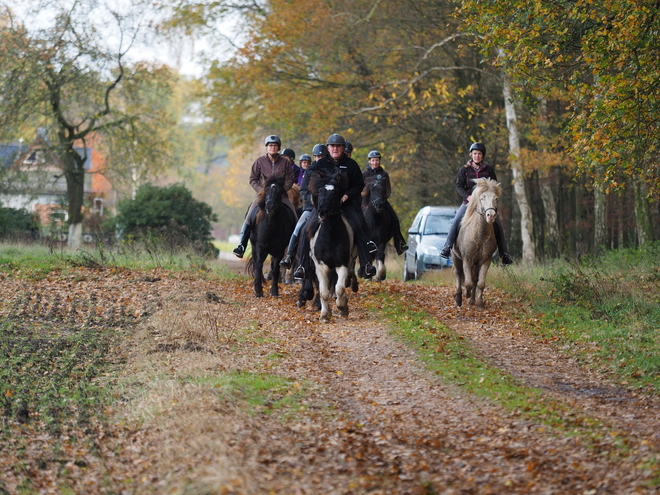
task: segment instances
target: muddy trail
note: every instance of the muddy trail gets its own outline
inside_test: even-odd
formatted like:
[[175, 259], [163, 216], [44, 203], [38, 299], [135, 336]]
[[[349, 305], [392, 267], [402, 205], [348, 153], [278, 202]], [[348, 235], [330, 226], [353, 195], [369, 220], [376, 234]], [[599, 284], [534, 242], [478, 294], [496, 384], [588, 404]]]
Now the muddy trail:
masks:
[[[254, 298], [249, 280], [219, 282], [162, 274], [147, 278], [119, 276], [107, 286], [130, 285], [125, 304], [134, 306], [141, 315], [112, 353], [112, 360], [121, 363], [116, 374], [97, 378], [118, 399], [106, 411], [106, 420], [90, 433], [91, 448], [69, 456], [55, 468], [36, 468], [20, 473], [12, 464], [18, 456], [9, 449], [0, 452], [5, 490], [11, 493], [27, 471], [44, 493], [58, 493], [63, 478], [75, 492], [103, 493], [372, 494], [483, 494], [521, 493], [592, 494], [660, 493], [656, 460], [660, 455], [660, 404], [656, 397], [640, 394], [608, 381], [603, 374], [585, 368], [562, 353], [555, 342], [541, 339], [512, 316], [521, 310], [520, 303], [489, 290], [486, 310], [453, 307], [451, 288], [391, 281], [364, 284], [349, 299], [350, 315], [322, 325], [312, 308], [295, 308], [297, 286], [283, 286], [280, 298]], [[562, 405], [566, 415], [594, 419], [584, 434], [572, 434], [470, 394], [458, 382], [448, 383], [426, 368], [415, 353], [391, 334], [387, 321], [372, 309], [386, 293], [426, 311], [432, 324], [450, 327], [488, 363], [515, 377], [521, 384], [541, 389], [548, 399]], [[278, 386], [264, 386], [260, 400], [250, 402], [248, 377], [279, 377]], [[16, 293], [41, 290], [37, 281], [35, 287], [17, 286]]]

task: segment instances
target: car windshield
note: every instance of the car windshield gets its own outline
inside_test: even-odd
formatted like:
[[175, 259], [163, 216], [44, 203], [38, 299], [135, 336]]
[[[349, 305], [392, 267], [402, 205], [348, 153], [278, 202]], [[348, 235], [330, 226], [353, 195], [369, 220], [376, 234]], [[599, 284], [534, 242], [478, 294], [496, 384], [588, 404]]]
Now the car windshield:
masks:
[[423, 234], [425, 235], [444, 234], [448, 233], [453, 216], [447, 215], [428, 215], [424, 228]]

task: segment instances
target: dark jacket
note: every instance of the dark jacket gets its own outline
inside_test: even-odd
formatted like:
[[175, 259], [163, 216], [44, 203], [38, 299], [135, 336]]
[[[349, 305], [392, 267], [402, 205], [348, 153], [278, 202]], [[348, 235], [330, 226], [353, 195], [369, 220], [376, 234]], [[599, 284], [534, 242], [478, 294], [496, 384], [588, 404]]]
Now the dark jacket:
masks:
[[288, 158], [279, 154], [273, 163], [267, 155], [258, 157], [252, 167], [249, 182], [253, 189], [258, 193], [262, 190], [267, 179], [272, 175], [279, 173], [285, 177], [284, 187], [287, 192], [292, 186], [295, 180], [292, 168]]
[[363, 177], [365, 184], [370, 180], [381, 178], [385, 181], [386, 188], [385, 195], [385, 199], [389, 198], [391, 194], [391, 184], [389, 175], [380, 165], [375, 169], [370, 166], [363, 171]]
[[364, 187], [364, 182], [362, 174], [357, 163], [352, 159], [343, 154], [336, 163], [328, 154], [317, 161], [312, 163], [305, 171], [300, 188], [304, 203], [303, 209], [310, 212], [312, 208], [311, 193], [308, 188], [309, 174], [315, 170], [326, 170], [331, 172], [338, 169], [341, 173], [345, 173], [348, 179], [348, 187], [346, 194], [349, 199], [342, 205], [342, 209], [353, 204], [360, 205], [362, 191]]
[[463, 204], [467, 203], [467, 199], [471, 194], [476, 184], [471, 179], [484, 178], [490, 178], [497, 181], [497, 178], [493, 167], [483, 160], [481, 166], [477, 171], [471, 165], [471, 160], [459, 170], [456, 181], [456, 188], [458, 193], [463, 199]]

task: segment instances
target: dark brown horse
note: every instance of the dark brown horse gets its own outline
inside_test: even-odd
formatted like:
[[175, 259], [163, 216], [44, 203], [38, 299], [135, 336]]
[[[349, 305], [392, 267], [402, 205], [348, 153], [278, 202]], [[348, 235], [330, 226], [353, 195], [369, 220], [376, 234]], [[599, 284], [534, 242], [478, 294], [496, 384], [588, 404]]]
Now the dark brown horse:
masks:
[[377, 274], [372, 279], [377, 282], [386, 280], [385, 256], [387, 243], [393, 238], [394, 234], [392, 218], [389, 209], [385, 207], [387, 199], [386, 192], [386, 184], [384, 179], [379, 177], [373, 177], [366, 181], [365, 188], [362, 194], [362, 205], [364, 216], [374, 241], [377, 247], [377, 251], [375, 257], [375, 263], [377, 270]]
[[456, 279], [455, 303], [459, 308], [462, 304], [463, 288], [470, 304], [476, 304], [479, 309], [484, 308], [483, 297], [486, 276], [494, 253], [497, 248], [494, 229], [494, 223], [497, 216], [498, 199], [501, 194], [500, 184], [491, 179], [486, 178], [474, 179], [476, 185], [474, 189], [464, 217], [462, 221], [457, 239], [452, 251], [452, 256]]
[[254, 278], [254, 290], [257, 297], [263, 297], [263, 266], [268, 254], [271, 258], [271, 285], [270, 294], [274, 297], [279, 296], [280, 261], [283, 257], [296, 222], [294, 215], [286, 206], [282, 204], [282, 200], [286, 193], [284, 189], [284, 177], [276, 174], [268, 178], [264, 188], [259, 194], [258, 210], [255, 223], [250, 238], [252, 246], [252, 256], [250, 263]]

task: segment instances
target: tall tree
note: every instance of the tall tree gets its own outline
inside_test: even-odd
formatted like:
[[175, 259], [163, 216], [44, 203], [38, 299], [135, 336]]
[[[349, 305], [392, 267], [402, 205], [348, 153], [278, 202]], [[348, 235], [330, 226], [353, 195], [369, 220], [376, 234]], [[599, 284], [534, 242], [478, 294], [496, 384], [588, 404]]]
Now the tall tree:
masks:
[[[139, 28], [133, 19], [96, 2], [74, 1], [68, 2], [34, 1], [28, 15], [36, 18], [40, 8], [51, 14], [52, 22], [31, 31], [16, 19], [10, 8], [4, 5], [0, 33], [3, 49], [0, 55], [0, 93], [10, 105], [0, 107], [0, 121], [9, 135], [28, 119], [50, 129], [52, 151], [59, 157], [67, 184], [69, 243], [73, 248], [81, 243], [83, 214], [86, 147], [92, 138], [97, 142], [115, 139], [120, 135], [131, 136], [123, 142], [129, 147], [146, 135], [157, 135], [151, 131], [155, 125], [167, 125], [167, 119], [158, 114], [160, 109], [156, 101], [137, 100], [135, 89], [138, 83], [155, 77], [149, 66], [143, 64], [129, 65], [125, 59]], [[104, 26], [97, 25], [94, 20], [104, 20]], [[82, 148], [82, 155], [75, 148]]]

